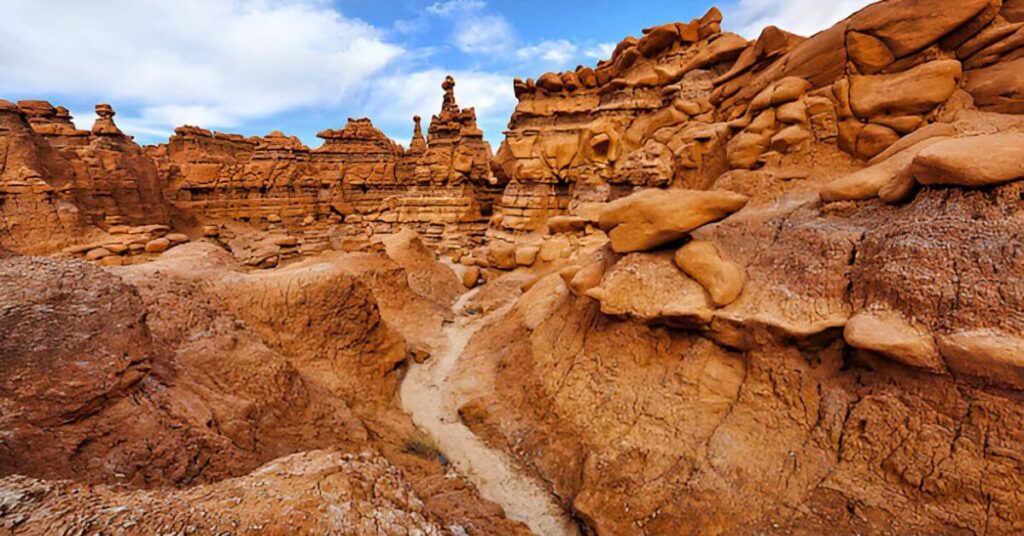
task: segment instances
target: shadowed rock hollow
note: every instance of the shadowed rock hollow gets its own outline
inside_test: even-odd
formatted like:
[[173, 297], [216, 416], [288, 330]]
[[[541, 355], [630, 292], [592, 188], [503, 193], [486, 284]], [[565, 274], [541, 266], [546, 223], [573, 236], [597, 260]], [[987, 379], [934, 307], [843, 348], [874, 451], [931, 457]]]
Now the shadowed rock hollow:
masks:
[[442, 107], [424, 132], [417, 116], [408, 149], [391, 141], [364, 118], [320, 133], [324, 145], [314, 150], [280, 132], [256, 139], [181, 126], [166, 144], [141, 148], [117, 128], [112, 107], [100, 104], [92, 131], [76, 131], [66, 110], [40, 101], [0, 102], [0, 506], [0, 525], [14, 534], [49, 534], [69, 530], [146, 533], [181, 530], [399, 534], [593, 533], [598, 534], [1011, 534], [1024, 532], [1024, 53], [1024, 4], [1016, 0], [888, 0], [875, 3], [816, 35], [803, 37], [769, 26], [753, 42], [722, 30], [723, 13], [646, 28], [595, 66], [512, 81], [519, 105], [493, 158], [472, 110], [456, 104], [454, 79], [442, 82]]

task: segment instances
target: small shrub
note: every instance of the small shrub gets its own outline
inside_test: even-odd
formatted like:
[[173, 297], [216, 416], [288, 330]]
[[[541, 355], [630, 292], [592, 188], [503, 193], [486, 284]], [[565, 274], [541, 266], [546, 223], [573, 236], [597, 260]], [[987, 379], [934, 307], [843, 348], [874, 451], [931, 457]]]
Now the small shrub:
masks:
[[418, 433], [407, 438], [405, 442], [405, 452], [411, 453], [427, 459], [441, 459], [442, 455], [436, 441], [431, 437], [424, 433]]

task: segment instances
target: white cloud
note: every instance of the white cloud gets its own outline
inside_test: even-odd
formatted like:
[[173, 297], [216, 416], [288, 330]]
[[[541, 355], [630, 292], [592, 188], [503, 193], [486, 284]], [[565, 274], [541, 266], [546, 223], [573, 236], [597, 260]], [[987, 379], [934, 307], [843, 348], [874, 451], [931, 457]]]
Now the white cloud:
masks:
[[482, 9], [486, 6], [486, 2], [479, 0], [448, 0], [443, 2], [437, 2], [427, 7], [426, 11], [431, 14], [441, 16], [447, 16], [460, 11], [469, 11]]
[[516, 40], [514, 32], [505, 18], [499, 15], [481, 15], [461, 19], [456, 22], [454, 40], [458, 50], [468, 54], [485, 55], [505, 53], [513, 47]]
[[501, 133], [517, 103], [512, 86], [512, 78], [503, 74], [477, 71], [461, 71], [449, 72], [439, 69], [430, 69], [411, 73], [397, 73], [392, 76], [382, 77], [375, 83], [366, 108], [369, 115], [377, 124], [408, 125], [389, 130], [388, 134], [400, 140], [404, 144], [408, 144], [412, 129], [412, 115], [419, 115], [423, 117], [425, 129], [431, 116], [440, 112], [443, 93], [441, 84], [447, 74], [451, 74], [456, 80], [455, 94], [458, 104], [464, 108], [472, 107], [476, 109], [479, 124], [491, 140], [500, 139]]
[[523, 61], [534, 63], [541, 63], [553, 69], [563, 68], [574, 58], [577, 52], [578, 48], [575, 44], [567, 40], [562, 39], [558, 40], [545, 40], [535, 45], [523, 47], [516, 51], [516, 57]]
[[616, 46], [616, 43], [600, 43], [585, 50], [584, 55], [589, 58], [597, 60], [609, 60]]
[[724, 22], [726, 27], [748, 38], [756, 38], [764, 27], [772, 25], [793, 33], [808, 36], [828, 28], [837, 22], [876, 0], [739, 0], [738, 4], [730, 9], [724, 10], [727, 15]]
[[384, 68], [403, 52], [401, 47], [385, 42], [380, 32], [364, 22], [342, 16], [320, 0], [293, 0], [286, 2], [230, 0], [129, 0], [54, 2], [31, 0], [4, 0], [5, 20], [25, 22], [0, 25], [0, 38], [6, 52], [0, 52], [0, 92], [14, 95], [51, 94], [90, 97], [114, 104], [127, 103], [142, 110], [137, 117], [117, 117], [122, 125], [133, 123], [144, 129], [169, 128], [184, 122], [228, 128], [250, 119], [272, 115], [295, 107], [337, 103], [370, 76]]

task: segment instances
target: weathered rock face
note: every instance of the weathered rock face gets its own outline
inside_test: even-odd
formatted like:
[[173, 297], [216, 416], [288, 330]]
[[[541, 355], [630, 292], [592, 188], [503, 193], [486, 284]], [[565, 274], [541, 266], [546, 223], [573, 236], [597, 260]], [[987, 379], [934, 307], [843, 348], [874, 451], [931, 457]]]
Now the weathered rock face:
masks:
[[[145, 527], [187, 522], [214, 530], [241, 519], [264, 522], [286, 531], [318, 522], [284, 515], [283, 503], [331, 510], [322, 493], [346, 489], [350, 498], [386, 517], [373, 517], [407, 529], [461, 526], [468, 534], [521, 533], [522, 527], [503, 518], [500, 509], [481, 500], [463, 480], [449, 478], [431, 453], [412, 454], [405, 445], [417, 432], [395, 403], [396, 388], [408, 348], [402, 338], [384, 322], [399, 320], [401, 314], [418, 315], [419, 324], [402, 330], [410, 340], [431, 350], [430, 328], [440, 330], [443, 306], [409, 288], [407, 272], [392, 260], [364, 254], [329, 258], [246, 275], [230, 254], [211, 244], [193, 244], [172, 249], [153, 262], [109, 271], [88, 263], [6, 255], [0, 263], [0, 324], [8, 335], [0, 340], [0, 397], [5, 410], [0, 420], [5, 436], [0, 448], [0, 472], [4, 477], [0, 488], [18, 514], [27, 534], [47, 534], [80, 524], [74, 515], [50, 516], [56, 506], [94, 513], [97, 503], [80, 501], [84, 492], [97, 500], [136, 504], [148, 514], [134, 522]], [[363, 512], [333, 513], [329, 518], [359, 534], [368, 530]], [[261, 492], [235, 503], [234, 494], [266, 486], [278, 490], [272, 501]], [[432, 268], [424, 262], [394, 249], [417, 272]], [[93, 527], [126, 521], [116, 516], [85, 522]], [[362, 455], [309, 452], [324, 447]], [[376, 287], [387, 307], [378, 308]], [[138, 489], [166, 488], [152, 494]]]
[[1022, 78], [1018, 67], [1024, 30], [1007, 20], [1017, 8], [986, 0], [965, 1], [930, 14], [935, 5], [925, 0], [895, 0], [873, 4], [830, 29], [807, 39], [770, 27], [753, 43], [719, 31], [720, 14], [715, 10], [687, 24], [664, 25], [646, 29], [641, 39], [630, 37], [619, 44], [610, 60], [569, 73], [548, 73], [535, 80], [515, 81], [519, 103], [510, 125], [510, 131], [493, 164], [497, 175], [512, 180], [502, 200], [500, 227], [513, 233], [540, 228], [547, 217], [574, 211], [589, 201], [611, 201], [637, 187], [709, 188], [715, 183], [763, 198], [775, 195], [779, 187], [747, 184], [750, 169], [772, 182], [787, 181], [786, 191], [811, 190], [861, 167], [857, 160], [868, 160], [930, 122], [943, 121], [962, 108], [1020, 114]]
[[433, 515], [399, 469], [381, 457], [368, 454], [357, 456], [331, 451], [312, 451], [276, 460], [243, 477], [195, 487], [184, 491], [134, 492], [105, 486], [89, 487], [66, 482], [42, 482], [23, 477], [0, 478], [0, 487], [5, 497], [5, 516], [19, 519], [19, 534], [38, 535], [66, 533], [78, 530], [147, 533], [159, 533], [170, 527], [187, 527], [192, 531], [214, 534], [236, 531], [240, 527], [256, 527], [270, 534], [303, 533], [340, 533], [357, 535], [406, 534], [440, 535], [448, 533], [443, 520]]
[[92, 132], [76, 130], [66, 109], [56, 108], [44, 101], [21, 101], [16, 105], [0, 100], [0, 197], [0, 244], [22, 253], [51, 253], [115, 225], [168, 224], [170, 214], [162, 196], [156, 166], [132, 140], [121, 133], [113, 122], [113, 110], [107, 105], [97, 105], [98, 120]]
[[326, 249], [332, 242], [347, 250], [365, 248], [374, 235], [388, 235], [406, 227], [417, 230], [432, 246], [458, 246], [482, 238], [495, 197], [502, 191], [487, 167], [492, 153], [477, 125], [474, 109], [460, 109], [454, 99], [454, 81], [449, 78], [444, 84], [445, 96], [441, 113], [433, 117], [425, 141], [417, 119], [409, 151], [402, 148], [374, 127], [369, 119], [350, 119], [344, 129], [319, 132], [325, 143], [312, 151], [295, 139], [276, 132], [263, 138], [248, 138], [181, 126], [167, 144], [149, 149], [167, 182], [167, 196], [174, 206], [202, 222], [244, 221], [259, 228], [286, 232], [297, 239], [300, 253], [310, 253]]
[[1022, 483], [1018, 457], [1024, 438], [1009, 424], [1021, 421], [1022, 364], [1019, 352], [1024, 324], [1020, 181], [991, 191], [925, 190], [908, 206], [889, 207], [876, 201], [857, 210], [835, 206], [806, 205], [767, 214], [746, 210], [694, 232], [696, 239], [715, 244], [718, 254], [743, 268], [748, 278], [735, 302], [716, 308], [699, 284], [672, 265], [671, 251], [628, 254], [606, 271], [600, 285], [575, 298], [567, 292], [537, 313], [541, 295], [525, 294], [509, 314], [474, 337], [461, 365], [464, 375], [491, 370], [490, 382], [465, 399], [462, 414], [475, 430], [528, 463], [597, 533], [696, 534], [792, 530], [869, 532], [883, 526], [900, 532], [1017, 531], [1024, 521], [1015, 505]]
[[[624, 68], [608, 79], [584, 69], [516, 84], [521, 103], [494, 166], [511, 180], [493, 236], [523, 245], [540, 233], [574, 237], [607, 235], [608, 246], [585, 257], [577, 250], [542, 271], [543, 277], [473, 337], [455, 374], [463, 388], [460, 414], [473, 430], [529, 467], [597, 534], [873, 533], [1020, 532], [1024, 526], [1019, 504], [1024, 438], [1018, 430], [1024, 393], [1024, 221], [1023, 118], [1015, 116], [1021, 43], [1011, 2], [892, 0], [875, 4], [807, 40], [771, 28], [727, 57], [713, 55], [727, 37], [714, 33], [687, 42], [680, 26], [659, 26], [622, 42], [604, 69]], [[668, 199], [696, 188], [750, 199], [714, 217], [701, 218], [701, 207], [638, 202], [654, 186]], [[723, 58], [674, 79], [666, 74], [690, 56]], [[624, 97], [658, 96], [647, 110], [627, 106], [608, 119]], [[698, 86], [702, 90], [691, 115], [675, 99]], [[705, 168], [682, 165], [697, 151]], [[616, 238], [616, 228], [627, 223], [639, 229]], [[607, 147], [632, 147], [609, 160]], [[698, 219], [684, 230], [673, 224]]]

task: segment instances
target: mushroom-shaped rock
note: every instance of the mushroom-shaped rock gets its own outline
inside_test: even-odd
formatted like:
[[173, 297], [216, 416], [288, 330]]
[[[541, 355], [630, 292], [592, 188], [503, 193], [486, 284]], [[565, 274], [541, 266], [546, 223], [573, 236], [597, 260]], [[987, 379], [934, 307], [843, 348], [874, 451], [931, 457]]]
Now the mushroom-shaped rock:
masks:
[[97, 118], [92, 128], [92, 133], [96, 135], [122, 135], [122, 133], [116, 125], [113, 120], [115, 113], [112, 107], [108, 104], [97, 104], [95, 107]]
[[744, 195], [722, 191], [706, 191], [675, 189], [647, 189], [609, 203], [599, 217], [599, 226], [608, 233], [614, 252], [623, 253], [649, 250], [684, 237], [691, 231], [704, 225], [722, 219], [746, 206], [748, 198]]
[[702, 285], [711, 297], [713, 303], [718, 307], [722, 307], [735, 301], [740, 295], [745, 284], [746, 278], [743, 270], [731, 260], [712, 242], [697, 240], [693, 240], [678, 250], [674, 259], [677, 266], [684, 272]]
[[844, 329], [844, 339], [852, 347], [879, 353], [891, 359], [909, 366], [924, 369], [932, 372], [941, 373], [945, 371], [945, 365], [939, 353], [933, 337], [926, 329], [911, 324], [898, 313], [887, 311], [873, 311], [859, 313], [850, 319]]
[[931, 185], [942, 184], [975, 187], [996, 185], [1024, 178], [1024, 133], [1003, 133], [945, 140], [929, 147], [918, 154], [913, 163], [912, 171], [915, 178], [920, 184]]

